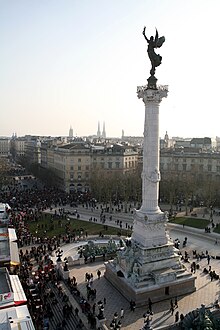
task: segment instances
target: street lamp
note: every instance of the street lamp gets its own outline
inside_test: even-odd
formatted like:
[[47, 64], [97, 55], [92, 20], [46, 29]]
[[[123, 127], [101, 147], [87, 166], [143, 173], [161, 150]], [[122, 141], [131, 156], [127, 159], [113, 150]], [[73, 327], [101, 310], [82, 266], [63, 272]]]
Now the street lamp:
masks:
[[152, 329], [151, 324], [153, 313], [154, 312], [147, 311], [147, 312], [143, 314], [144, 321], [144, 325], [142, 329], [143, 330], [152, 330], [153, 328]]
[[118, 312], [114, 313], [113, 320], [112, 320], [110, 325], [110, 329], [114, 330], [118, 330], [120, 329], [122, 325], [120, 320], [118, 320], [118, 313], [116, 313]]

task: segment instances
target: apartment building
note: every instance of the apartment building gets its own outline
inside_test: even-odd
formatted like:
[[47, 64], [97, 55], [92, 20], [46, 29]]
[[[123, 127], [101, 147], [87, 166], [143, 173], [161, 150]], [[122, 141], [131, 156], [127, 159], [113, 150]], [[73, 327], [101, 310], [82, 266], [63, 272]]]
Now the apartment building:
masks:
[[7, 158], [10, 154], [10, 138], [1, 137], [0, 140], [0, 158]]
[[52, 144], [42, 143], [41, 152], [41, 166], [45, 168], [52, 169], [57, 174], [58, 185], [64, 190], [68, 192], [71, 191], [87, 191], [89, 188], [91, 177], [94, 173], [101, 170], [106, 173], [115, 172], [124, 173], [136, 170], [138, 159], [138, 153], [134, 147], [118, 144], [109, 145], [105, 144], [94, 145], [89, 142], [84, 140], [81, 138], [75, 138], [74, 141], [68, 144]]
[[193, 177], [199, 180], [206, 178], [214, 180], [220, 180], [220, 153], [216, 152], [204, 152], [199, 149], [193, 148], [183, 149], [167, 150], [165, 149], [161, 150], [160, 159], [160, 168], [161, 172], [180, 176], [181, 178], [185, 178], [189, 176]]

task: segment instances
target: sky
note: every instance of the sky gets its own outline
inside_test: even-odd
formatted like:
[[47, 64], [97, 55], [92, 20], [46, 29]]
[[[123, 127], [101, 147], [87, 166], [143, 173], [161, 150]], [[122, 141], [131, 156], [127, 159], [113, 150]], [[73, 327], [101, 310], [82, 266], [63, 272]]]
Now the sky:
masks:
[[145, 110], [143, 101], [137, 98], [137, 86], [147, 85], [151, 67], [147, 52], [147, 43], [142, 34], [145, 25], [147, 37], [155, 34], [156, 27], [160, 36], [165, 36], [165, 43], [155, 51], [162, 56], [162, 64], [156, 68], [156, 76], [158, 84], [170, 86], [168, 96], [160, 103], [160, 137], [164, 137], [167, 130], [169, 137], [211, 137], [220, 136], [220, 111], [218, 95], [220, 91], [220, 46], [219, 42], [220, 20], [220, 0], [214, 0], [30, 0], [0, 0], [0, 136], [25, 135], [67, 136], [72, 125], [74, 136], [95, 135], [100, 121], [101, 131], [104, 123], [108, 137], [121, 137], [123, 131], [126, 136], [143, 136]]

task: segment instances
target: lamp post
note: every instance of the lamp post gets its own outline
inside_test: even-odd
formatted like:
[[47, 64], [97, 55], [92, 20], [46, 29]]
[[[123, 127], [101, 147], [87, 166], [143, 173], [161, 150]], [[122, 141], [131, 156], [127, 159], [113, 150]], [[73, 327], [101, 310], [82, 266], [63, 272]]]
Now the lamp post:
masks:
[[118, 312], [114, 313], [113, 320], [112, 320], [110, 325], [110, 329], [114, 330], [118, 330], [120, 329], [122, 325], [120, 320], [118, 320], [118, 313], [116, 313]]

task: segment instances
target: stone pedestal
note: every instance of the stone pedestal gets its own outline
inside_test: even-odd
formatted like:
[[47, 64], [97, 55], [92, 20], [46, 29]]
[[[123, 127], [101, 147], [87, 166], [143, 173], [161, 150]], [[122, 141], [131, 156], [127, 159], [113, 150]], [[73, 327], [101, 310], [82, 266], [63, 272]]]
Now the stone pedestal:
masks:
[[163, 97], [167, 96], [168, 90], [167, 86], [161, 86], [157, 88], [150, 89], [149, 86], [138, 87], [138, 97], [143, 99], [145, 106], [145, 117], [144, 136], [143, 159], [142, 184], [142, 204], [140, 210], [135, 211], [132, 236], [130, 246], [123, 251], [118, 252], [116, 259], [112, 262], [106, 263], [106, 268], [105, 277], [129, 300], [134, 300], [138, 305], [146, 304], [148, 297], [154, 302], [186, 294], [195, 291], [195, 281], [196, 277], [187, 271], [181, 262], [178, 253], [173, 244], [170, 240], [166, 230], [167, 214], [161, 211], [158, 205], [160, 173], [159, 168], [159, 105]]

